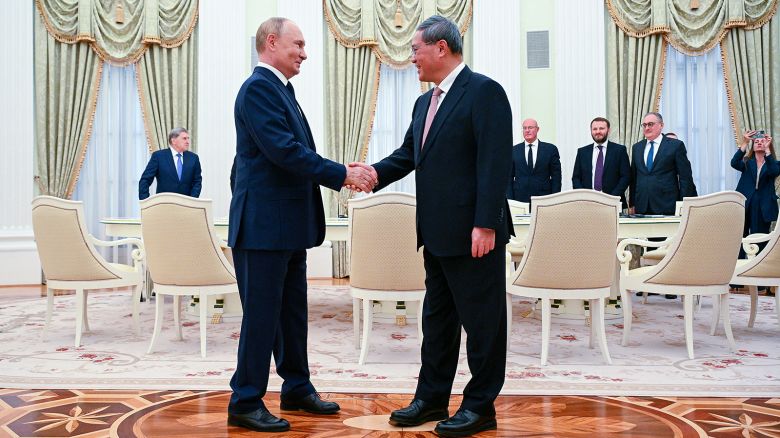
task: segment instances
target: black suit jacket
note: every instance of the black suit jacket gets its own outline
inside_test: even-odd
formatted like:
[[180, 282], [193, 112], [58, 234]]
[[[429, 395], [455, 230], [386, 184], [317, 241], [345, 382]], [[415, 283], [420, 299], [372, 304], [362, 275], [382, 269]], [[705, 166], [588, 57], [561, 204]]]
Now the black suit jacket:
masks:
[[[630, 163], [626, 146], [608, 141], [604, 161], [604, 167], [602, 179], [602, 192], [615, 196], [620, 196], [624, 209], [627, 205], [625, 193], [630, 183], [631, 177]], [[593, 189], [593, 160], [594, 144], [589, 144], [578, 149], [572, 176], [572, 185], [574, 189]]]
[[325, 219], [319, 184], [339, 191], [346, 177], [346, 168], [317, 154], [309, 126], [293, 95], [271, 70], [258, 66], [240, 88], [235, 104], [236, 148], [234, 185], [230, 209], [228, 244], [232, 247], [250, 250], [299, 250], [320, 245], [324, 239]]
[[523, 202], [530, 202], [530, 197], [561, 192], [561, 166], [559, 152], [554, 144], [539, 141], [534, 158], [534, 168], [530, 169], [527, 162], [527, 150], [525, 142], [515, 145], [512, 151], [512, 168], [510, 181], [506, 193], [507, 198]]
[[465, 67], [458, 75], [437, 111], [424, 145], [421, 141], [432, 90], [419, 97], [415, 103], [411, 122], [401, 146], [389, 156], [374, 165], [379, 177], [378, 190], [415, 170], [417, 199], [417, 225], [418, 247], [423, 245], [434, 256], [462, 256], [471, 254], [471, 234], [474, 227], [490, 228], [496, 230], [496, 245], [505, 245], [512, 230], [508, 206], [504, 192], [510, 169], [512, 136], [511, 109], [503, 88], [496, 82]]
[[780, 163], [771, 155], [767, 156], [758, 178], [758, 184], [756, 184], [757, 170], [757, 162], [754, 158], [744, 161], [745, 152], [738, 149], [733, 157], [731, 161], [731, 167], [741, 172], [741, 175], [737, 185], [736, 190], [747, 198], [746, 207], [746, 211], [750, 211], [748, 205], [755, 202], [759, 203], [761, 214], [761, 218], [763, 222], [771, 222], [777, 220], [778, 216], [778, 209], [777, 196], [774, 183], [775, 179], [780, 173]]
[[692, 178], [692, 171], [684, 143], [677, 139], [668, 138], [664, 136], [655, 154], [652, 170], [648, 171], [644, 157], [644, 150], [647, 140], [645, 139], [632, 146], [631, 181], [629, 193], [629, 205], [635, 208], [635, 212], [639, 214], [651, 213], [656, 214], [673, 215], [675, 211], [675, 203], [684, 197], [697, 196], [696, 188]]
[[197, 154], [186, 150], [182, 155], [182, 177], [180, 181], [170, 147], [153, 152], [139, 182], [139, 200], [149, 198], [149, 188], [156, 177], [157, 181], [156, 193], [171, 192], [193, 197], [199, 197], [202, 185], [201, 166]]

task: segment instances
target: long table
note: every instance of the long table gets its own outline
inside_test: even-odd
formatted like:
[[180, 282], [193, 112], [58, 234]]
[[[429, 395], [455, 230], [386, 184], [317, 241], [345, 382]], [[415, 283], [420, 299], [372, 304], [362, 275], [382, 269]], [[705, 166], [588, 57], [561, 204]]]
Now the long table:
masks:
[[[618, 238], [629, 238], [667, 237], [673, 235], [676, 231], [680, 221], [680, 217], [637, 218], [621, 217], [619, 221]], [[101, 220], [105, 227], [106, 235], [116, 237], [141, 237], [141, 229], [140, 218], [106, 218]], [[587, 313], [582, 300], [564, 300], [557, 309], [552, 310], [554, 319], [585, 320]], [[348, 220], [344, 218], [327, 218], [326, 223], [326, 230], [325, 241], [348, 241]], [[619, 267], [616, 260], [616, 280], [610, 298], [611, 304], [607, 307], [605, 315], [607, 319], [618, 319], [622, 317], [622, 309], [616, 305], [619, 295], [617, 284], [619, 280]], [[522, 215], [513, 218], [516, 240], [523, 241], [527, 235], [530, 224], [530, 216]], [[226, 218], [215, 219], [215, 229], [218, 236], [222, 239], [227, 239], [228, 229], [228, 222]]]

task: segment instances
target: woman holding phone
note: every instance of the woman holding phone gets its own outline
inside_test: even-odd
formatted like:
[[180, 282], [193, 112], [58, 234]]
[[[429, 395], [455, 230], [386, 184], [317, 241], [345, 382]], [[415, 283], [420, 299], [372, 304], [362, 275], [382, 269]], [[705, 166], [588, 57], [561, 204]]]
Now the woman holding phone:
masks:
[[[751, 130], [744, 134], [745, 142], [737, 147], [737, 150], [731, 161], [731, 166], [742, 173], [735, 189], [746, 197], [745, 212], [744, 236], [756, 233], [770, 233], [770, 223], [778, 219], [778, 209], [777, 196], [775, 190], [775, 179], [780, 173], [780, 164], [775, 158], [772, 143], [772, 138], [759, 131]], [[744, 258], [744, 252], [740, 249], [740, 255]], [[752, 141], [752, 148], [747, 147]]]

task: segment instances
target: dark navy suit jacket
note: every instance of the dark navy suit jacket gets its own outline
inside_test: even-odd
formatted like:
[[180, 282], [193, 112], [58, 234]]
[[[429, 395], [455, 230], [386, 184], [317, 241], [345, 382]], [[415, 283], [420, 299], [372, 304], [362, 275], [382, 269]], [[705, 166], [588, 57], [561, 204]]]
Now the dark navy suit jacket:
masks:
[[298, 250], [318, 246], [324, 241], [325, 219], [319, 184], [339, 191], [347, 174], [344, 166], [322, 157], [316, 153], [314, 142], [307, 120], [296, 103], [294, 96], [270, 70], [258, 66], [240, 88], [234, 110], [236, 133], [235, 183], [230, 207], [228, 243], [230, 247], [252, 250]]
[[639, 214], [651, 213], [656, 214], [673, 215], [675, 211], [675, 203], [684, 197], [697, 196], [697, 192], [692, 176], [692, 171], [684, 143], [677, 139], [668, 138], [664, 136], [655, 154], [651, 171], [647, 169], [644, 157], [644, 148], [648, 140], [644, 139], [632, 146], [631, 181], [629, 189], [629, 206], [635, 207], [635, 212]]
[[538, 146], [535, 151], [534, 162], [534, 168], [530, 169], [527, 162], [527, 151], [525, 142], [515, 145], [512, 151], [512, 166], [511, 176], [505, 197], [522, 202], [530, 202], [530, 197], [561, 192], [561, 166], [559, 152], [554, 144], [539, 141]]
[[411, 122], [401, 146], [389, 156], [374, 165], [379, 177], [379, 183], [375, 191], [403, 177], [414, 170], [417, 196], [417, 227], [418, 247], [423, 245], [433, 255], [441, 257], [471, 255], [471, 234], [474, 227], [490, 228], [496, 231], [495, 245], [504, 245], [513, 231], [504, 191], [510, 169], [512, 133], [511, 128], [511, 109], [504, 91], [498, 83], [465, 67], [456, 78], [437, 111], [424, 145], [421, 145], [423, 130], [432, 94], [431, 90], [419, 97], [415, 103]]
[[738, 149], [731, 161], [731, 166], [742, 173], [737, 185], [736, 190], [744, 195], [747, 199], [749, 203], [759, 202], [763, 222], [771, 222], [777, 220], [778, 214], [777, 196], [775, 190], [774, 180], [780, 173], [780, 165], [773, 155], [769, 155], [761, 169], [761, 172], [758, 179], [758, 188], [756, 188], [757, 162], [754, 158], [744, 161], [745, 153]]
[[[604, 158], [604, 169], [602, 179], [602, 192], [620, 197], [624, 208], [627, 206], [625, 193], [630, 183], [630, 163], [626, 146], [609, 141], [607, 143], [606, 154]], [[574, 189], [593, 189], [593, 158], [594, 144], [589, 144], [578, 149], [572, 176], [572, 185]]]
[[182, 177], [179, 181], [174, 160], [170, 148], [154, 151], [139, 181], [139, 200], [149, 198], [149, 188], [155, 178], [157, 179], [156, 193], [171, 192], [193, 197], [199, 197], [202, 185], [201, 167], [198, 156], [193, 152], [185, 151], [182, 156]]

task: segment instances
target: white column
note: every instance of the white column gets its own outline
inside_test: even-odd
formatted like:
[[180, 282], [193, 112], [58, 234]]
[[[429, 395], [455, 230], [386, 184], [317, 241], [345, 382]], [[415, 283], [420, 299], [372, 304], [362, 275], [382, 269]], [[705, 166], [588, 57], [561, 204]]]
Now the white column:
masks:
[[228, 216], [231, 195], [229, 185], [229, 177], [236, 145], [233, 107], [236, 95], [242, 83], [249, 75], [247, 68], [251, 54], [249, 47], [249, 39], [245, 35], [244, 28], [245, 2], [241, 1], [222, 2], [212, 1], [201, 1], [199, 6], [198, 43], [198, 148], [203, 174], [203, 189], [200, 197], [214, 200], [213, 211], [215, 219]]
[[323, 2], [316, 0], [279, 0], [277, 4], [277, 11], [279, 16], [287, 18], [295, 22], [301, 30], [306, 42], [305, 50], [308, 57], [302, 66], [300, 74], [291, 79], [295, 89], [296, 98], [301, 106], [309, 122], [317, 149], [321, 155], [325, 149], [324, 138], [324, 28]]
[[40, 265], [33, 236], [31, 217], [31, 203], [34, 193], [33, 169], [34, 131], [34, 81], [33, 34], [34, 2], [13, 1], [3, 5], [3, 11], [0, 15], [0, 51], [4, 59], [3, 66], [0, 70], [0, 119], [4, 123], [0, 133], [0, 186], [2, 190], [0, 205], [0, 285], [27, 284], [39, 284], [41, 279]]
[[472, 23], [473, 35], [473, 70], [489, 77], [500, 83], [506, 92], [512, 109], [513, 121], [513, 137], [515, 143], [522, 141], [521, 116], [520, 81], [522, 64], [521, 53], [521, 36], [516, 32], [520, 18], [520, 2], [516, 0], [474, 0], [473, 5], [473, 19]]
[[606, 116], [605, 35], [604, 25], [605, 9], [603, 0], [555, 0], [555, 55], [556, 95], [555, 99], [557, 140], [563, 171], [563, 190], [572, 189], [571, 177], [577, 149], [591, 142], [589, 123], [596, 116]]

